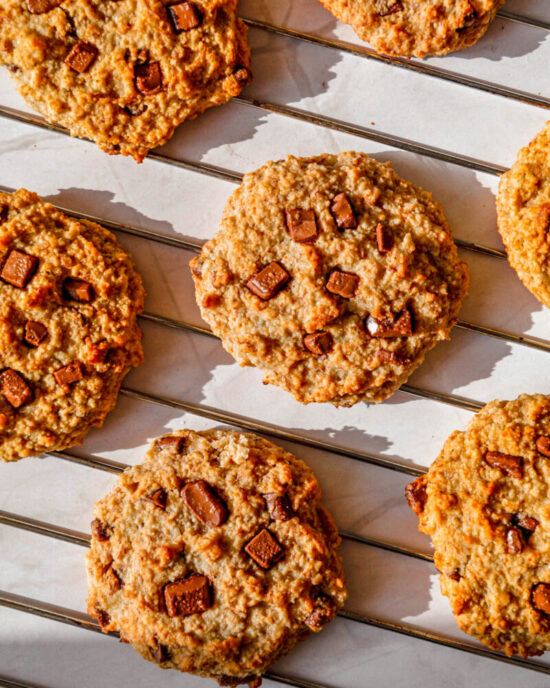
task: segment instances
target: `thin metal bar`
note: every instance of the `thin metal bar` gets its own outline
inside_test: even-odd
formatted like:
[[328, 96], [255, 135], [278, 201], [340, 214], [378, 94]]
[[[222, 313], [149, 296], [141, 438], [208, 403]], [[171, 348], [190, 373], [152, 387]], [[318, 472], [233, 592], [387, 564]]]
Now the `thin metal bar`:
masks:
[[548, 342], [521, 335], [516, 335], [512, 333], [482, 326], [472, 323], [464, 321], [458, 321], [456, 327], [474, 332], [508, 342], [517, 344], [539, 350], [545, 352], [550, 352], [550, 342]]
[[0, 687], [5, 688], [44, 688], [37, 685], [38, 684], [32, 684], [24, 683], [10, 679], [4, 676], [0, 676]]
[[511, 21], [516, 23], [520, 23], [529, 26], [546, 31], [550, 31], [550, 23], [540, 20], [534, 19], [505, 10], [502, 9], [497, 12], [497, 16]]
[[329, 39], [313, 34], [285, 27], [261, 20], [249, 18], [242, 18], [249, 27], [284, 37], [298, 40], [321, 47], [332, 49], [347, 53], [357, 57], [364, 58], [387, 64], [423, 75], [436, 78], [483, 92], [543, 108], [550, 109], [550, 99], [512, 88], [435, 67], [424, 62], [379, 54], [375, 51], [366, 47], [335, 39]]
[[506, 253], [501, 250], [492, 248], [475, 242], [471, 242], [454, 237], [454, 241], [457, 246], [461, 248], [466, 249], [472, 252], [483, 254], [488, 256], [506, 260], [507, 258]]
[[48, 455], [75, 463], [80, 463], [87, 466], [116, 474], [120, 473], [127, 468], [127, 465], [108, 459], [95, 457], [84, 458], [77, 455], [59, 451], [48, 452]]

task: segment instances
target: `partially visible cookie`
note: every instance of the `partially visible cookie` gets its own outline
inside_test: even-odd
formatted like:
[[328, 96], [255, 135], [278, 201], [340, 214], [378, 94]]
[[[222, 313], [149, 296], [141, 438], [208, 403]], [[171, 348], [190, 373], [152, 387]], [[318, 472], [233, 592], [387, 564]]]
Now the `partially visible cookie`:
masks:
[[524, 657], [541, 654], [550, 648], [550, 511], [548, 498], [550, 490], [550, 396], [524, 394], [514, 401], [492, 401], [476, 414], [464, 431], [456, 431], [447, 440], [442, 451], [425, 476], [419, 477], [407, 487], [406, 494], [410, 505], [419, 517], [419, 530], [431, 536], [434, 547], [434, 562], [440, 573], [441, 592], [450, 598], [452, 609], [460, 628], [491, 648]]
[[136, 318], [143, 309], [144, 291], [132, 260], [110, 232], [94, 223], [69, 217], [32, 193], [22, 189], [12, 194], [0, 193], [0, 461], [11, 461], [81, 443], [91, 428], [101, 426], [106, 415], [115, 404], [121, 382], [130, 369], [142, 362], [142, 336]]
[[198, 432], [180, 431], [162, 437], [154, 443], [143, 464], [125, 470], [111, 493], [95, 505], [91, 549], [87, 555], [89, 613], [97, 618], [104, 632], [119, 631], [123, 640], [130, 643], [144, 658], [165, 667], [216, 679], [223, 685], [246, 683], [256, 688], [268, 666], [310, 631], [320, 631], [336, 614], [346, 598], [341, 560], [336, 551], [340, 541], [334, 522], [322, 504], [319, 484], [306, 464], [283, 449], [255, 435], [219, 430]]
[[504, 0], [414, 0], [319, 0], [339, 20], [352, 26], [360, 38], [370, 43], [376, 51], [387, 55], [424, 57], [428, 55], [442, 55], [471, 46], [481, 38], [494, 18], [498, 9], [504, 4]]
[[516, 161], [510, 170], [501, 176], [497, 199], [498, 227], [506, 248], [508, 260], [524, 284], [540, 302], [550, 307], [550, 120], [532, 142], [520, 151]]
[[195, 117], [208, 108], [222, 104], [238, 94], [250, 79], [250, 58], [245, 26], [236, 16], [238, 0], [3, 0], [0, 9], [0, 64], [7, 66], [21, 93], [49, 121], [63, 125], [75, 136], [91, 139], [107, 152], [133, 156], [138, 161], [143, 160], [149, 150], [167, 142], [180, 122]]
[[448, 338], [469, 283], [466, 264], [460, 260], [441, 206], [427, 192], [400, 178], [389, 164], [380, 163], [361, 153], [348, 152], [307, 158], [289, 157], [246, 175], [226, 205], [219, 232], [190, 263], [202, 315], [240, 365], [255, 365], [265, 374], [265, 381], [281, 386], [303, 403], [328, 401], [345, 407], [362, 400], [381, 402], [401, 386], [438, 341]]

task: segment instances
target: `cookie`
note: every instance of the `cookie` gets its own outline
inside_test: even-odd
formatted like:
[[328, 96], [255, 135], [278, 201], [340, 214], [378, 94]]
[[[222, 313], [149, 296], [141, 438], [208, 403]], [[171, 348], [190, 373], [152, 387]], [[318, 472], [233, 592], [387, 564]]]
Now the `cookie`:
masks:
[[550, 648], [550, 511], [548, 507], [548, 495], [550, 487], [550, 396], [524, 394], [514, 401], [492, 401], [476, 414], [464, 431], [455, 431], [446, 442], [442, 451], [425, 476], [419, 477], [407, 487], [406, 494], [410, 505], [419, 517], [419, 530], [431, 536], [434, 548], [434, 562], [440, 573], [441, 592], [450, 598], [452, 609], [460, 629], [492, 648], [524, 657], [541, 654]]
[[267, 667], [310, 631], [319, 631], [332, 619], [346, 598], [341, 560], [336, 551], [340, 541], [334, 522], [321, 503], [320, 487], [308, 466], [285, 450], [257, 436], [222, 430], [196, 432], [185, 430], [166, 435], [154, 442], [143, 464], [125, 470], [111, 493], [95, 505], [91, 546], [87, 556], [89, 613], [98, 619], [104, 632], [116, 631], [146, 659], [162, 666], [217, 679], [222, 686], [243, 683], [258, 686]]
[[442, 55], [471, 46], [481, 38], [494, 18], [498, 9], [504, 4], [505, 0], [424, 0], [420, 3], [416, 0], [320, 0], [321, 4], [343, 23], [351, 24], [359, 37], [372, 45], [377, 52], [394, 56], [409, 56], [424, 57], [428, 55]]
[[381, 402], [401, 386], [439, 340], [448, 338], [468, 286], [467, 266], [459, 259], [450, 228], [440, 207], [429, 193], [400, 178], [388, 163], [382, 164], [361, 153], [347, 152], [308, 158], [288, 157], [285, 161], [271, 162], [246, 176], [226, 205], [219, 233], [203, 247], [201, 254], [190, 262], [202, 316], [222, 340], [223, 346], [242, 365], [256, 365], [265, 375], [265, 381], [283, 387], [302, 403], [328, 401], [345, 407], [362, 400]]
[[222, 104], [238, 94], [250, 79], [250, 61], [245, 26], [236, 16], [237, 0], [109, 0], [3, 0], [0, 10], [0, 64], [7, 66], [21, 93], [47, 120], [65, 126], [72, 135], [93, 140], [106, 152], [132, 156], [141, 162], [149, 150], [166, 143], [181, 122], [195, 117], [208, 108]]
[[12, 194], [0, 193], [0, 461], [11, 461], [80, 444], [91, 428], [101, 426], [106, 415], [115, 404], [121, 382], [130, 369], [142, 362], [141, 332], [135, 319], [143, 309], [144, 291], [133, 262], [111, 233], [94, 223], [69, 217], [31, 192], [22, 189]]
[[501, 176], [497, 200], [498, 228], [504, 243], [509, 261], [523, 283], [543, 305], [550, 307], [550, 120], [531, 143], [520, 151], [517, 160], [510, 170]]

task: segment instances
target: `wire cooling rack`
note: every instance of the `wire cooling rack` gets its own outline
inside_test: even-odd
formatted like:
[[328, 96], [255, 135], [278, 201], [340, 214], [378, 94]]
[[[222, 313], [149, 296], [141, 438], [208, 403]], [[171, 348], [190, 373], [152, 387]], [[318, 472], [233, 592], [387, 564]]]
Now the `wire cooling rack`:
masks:
[[[297, 433], [280, 426], [214, 407], [159, 394], [153, 394], [125, 384], [120, 394], [133, 400], [241, 429], [260, 433], [272, 439], [328, 453], [332, 457], [351, 460], [410, 476], [421, 475], [425, 469], [397, 457], [386, 456], [315, 437], [313, 433]], [[378, 55], [363, 45], [301, 30], [250, 16], [244, 20], [255, 31], [372, 61], [386, 66], [410, 71], [429, 79], [433, 78], [515, 103], [550, 110], [550, 98], [446, 69], [444, 60], [436, 63], [390, 58]], [[503, 166], [394, 135], [293, 106], [246, 95], [233, 99], [241, 107], [269, 113], [380, 145], [497, 178], [504, 170]], [[353, 610], [352, 599], [340, 614], [347, 621], [397, 633], [531, 671], [550, 675], [550, 666], [539, 661], [510, 658], [487, 649], [467, 639], [462, 640], [419, 628], [411, 624], [394, 622]], [[0, 606], [91, 631], [101, 632], [97, 622], [79, 611], [6, 591], [0, 591]], [[72, 216], [98, 222], [114, 232], [187, 252], [198, 252], [202, 242], [169, 235], [152, 228], [96, 216], [73, 207], [58, 206]], [[0, 510], [0, 524], [81, 547], [89, 547], [89, 534], [16, 513]], [[479, 336], [546, 353], [550, 352], [550, 341], [468, 320], [459, 320], [457, 327]], [[234, 184], [239, 184], [243, 175], [229, 168], [155, 151], [149, 155], [149, 160]], [[426, 562], [433, 562], [432, 556], [418, 548], [342, 529], [342, 540]], [[399, 390], [406, 395], [453, 407], [466, 412], [475, 412], [484, 405], [481, 401], [408, 383]], [[67, 451], [48, 454], [52, 460], [61, 460], [115, 474], [124, 470], [126, 464], [105, 457], [78, 452]], [[193, 336], [216, 338], [209, 329], [185, 319], [170, 317], [148, 310], [141, 316], [142, 322], [176, 331], [184, 331]], [[36, 115], [10, 106], [0, 105], [0, 117], [20, 125], [36, 127], [57, 134], [68, 134], [63, 128], [48, 124]], [[274, 682], [301, 688], [326, 688], [329, 684], [292, 675], [284, 671], [271, 671], [265, 677]], [[550, 32], [550, 23], [511, 11], [500, 10], [499, 19], [541, 32]], [[504, 251], [484, 244], [457, 238], [456, 243], [464, 251], [502, 262], [505, 258]], [[15, 688], [32, 688], [30, 683], [0, 675], [0, 686]], [[13, 188], [0, 186], [3, 191], [12, 192]], [[0, 555], [7, 558], [9, 554], [3, 550]], [[258, 159], [256, 167], [265, 162]]]

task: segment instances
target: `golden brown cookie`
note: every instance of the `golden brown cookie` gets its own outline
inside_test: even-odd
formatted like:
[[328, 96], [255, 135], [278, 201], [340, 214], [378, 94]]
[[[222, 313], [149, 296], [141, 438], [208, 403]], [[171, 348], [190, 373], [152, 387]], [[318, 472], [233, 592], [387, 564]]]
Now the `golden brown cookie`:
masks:
[[141, 334], [136, 318], [143, 309], [144, 290], [132, 260], [109, 231], [93, 223], [69, 217], [32, 193], [22, 189], [12, 194], [0, 194], [0, 461], [12, 461], [81, 443], [91, 428], [101, 426], [106, 415], [115, 404], [121, 382], [130, 369], [143, 361]]
[[165, 667], [216, 679], [223, 685], [242, 683], [258, 686], [267, 667], [310, 631], [320, 631], [334, 616], [346, 598], [341, 560], [336, 551], [340, 541], [334, 522], [321, 503], [321, 490], [310, 468], [287, 451], [257, 436], [222, 430], [196, 432], [185, 430], [161, 437], [153, 445], [142, 465], [126, 469], [110, 494], [95, 505], [91, 549], [87, 555], [89, 613], [96, 617], [105, 632], [119, 631], [123, 640], [130, 643], [144, 658]]
[[347, 406], [362, 400], [379, 402], [391, 395], [423, 360], [425, 355], [438, 341], [448, 338], [468, 286], [468, 268], [458, 257], [452, 234], [441, 207], [427, 192], [400, 178], [389, 164], [380, 163], [361, 153], [345, 153], [271, 162], [244, 177], [242, 185], [233, 193], [225, 208], [220, 231], [190, 263], [202, 315], [240, 365], [256, 365], [265, 375], [265, 381], [281, 386], [302, 402], [326, 402]]
[[498, 227], [506, 248], [508, 260], [524, 284], [540, 302], [550, 307], [550, 120], [531, 143], [520, 151], [516, 161], [510, 170], [501, 176], [497, 199]]
[[387, 55], [424, 57], [428, 55], [442, 55], [471, 46], [481, 38], [505, 0], [412, 0], [319, 0], [339, 20], [352, 26], [360, 38], [368, 42], [379, 52]]
[[7, 66], [21, 93], [49, 121], [63, 125], [75, 136], [91, 139], [110, 154], [121, 153], [142, 161], [150, 149], [166, 143], [181, 122], [195, 117], [209, 107], [222, 104], [240, 92], [250, 79], [249, 49], [246, 40], [246, 27], [236, 16], [237, 0], [75, 0], [2, 0], [0, 8], [0, 63]]
[[524, 394], [514, 401], [493, 401], [477, 413], [464, 431], [455, 431], [447, 440], [442, 451], [425, 476], [419, 477], [406, 488], [406, 495], [410, 505], [419, 517], [419, 530], [431, 536], [434, 547], [434, 562], [440, 573], [441, 592], [448, 596], [459, 627], [493, 649], [524, 656], [541, 654], [550, 648], [550, 515], [548, 498], [550, 483], [550, 396]]

